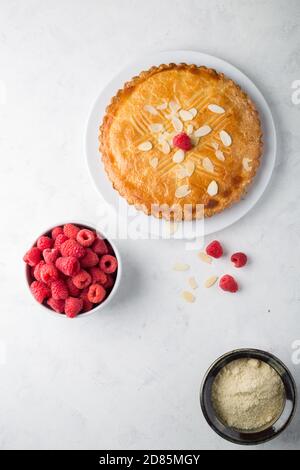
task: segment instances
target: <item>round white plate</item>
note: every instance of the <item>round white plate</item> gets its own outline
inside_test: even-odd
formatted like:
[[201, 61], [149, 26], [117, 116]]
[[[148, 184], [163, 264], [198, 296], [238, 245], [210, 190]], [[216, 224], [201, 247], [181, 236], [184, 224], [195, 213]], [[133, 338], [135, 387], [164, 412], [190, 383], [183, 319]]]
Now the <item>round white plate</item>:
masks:
[[[221, 213], [205, 219], [200, 228], [192, 222], [184, 221], [184, 231], [180, 230], [179, 238], [192, 238], [213, 233], [225, 228], [237, 221], [247, 213], [256, 203], [260, 199], [268, 184], [275, 164], [276, 150], [276, 133], [271, 111], [262, 94], [248, 77], [234, 66], [223, 60], [201, 52], [180, 50], [172, 51], [157, 52], [138, 59], [124, 69], [102, 90], [93, 107], [87, 123], [85, 142], [85, 146], [88, 165], [92, 178], [99, 192], [112, 209], [118, 212], [118, 220], [128, 224], [124, 217], [129, 219], [129, 215], [120, 215], [120, 196], [113, 188], [105, 172], [98, 149], [98, 130], [107, 106], [118, 89], [122, 88], [124, 83], [136, 75], [154, 65], [173, 62], [177, 63], [184, 62], [211, 67], [233, 79], [246, 91], [255, 103], [260, 114], [263, 128], [264, 140], [264, 152], [260, 168], [250, 189], [244, 199]], [[130, 217], [135, 216], [139, 218], [139, 226], [144, 237], [146, 232], [151, 237], [170, 237], [169, 224], [163, 220], [147, 216], [130, 207]], [[177, 230], [173, 235], [176, 239]]]

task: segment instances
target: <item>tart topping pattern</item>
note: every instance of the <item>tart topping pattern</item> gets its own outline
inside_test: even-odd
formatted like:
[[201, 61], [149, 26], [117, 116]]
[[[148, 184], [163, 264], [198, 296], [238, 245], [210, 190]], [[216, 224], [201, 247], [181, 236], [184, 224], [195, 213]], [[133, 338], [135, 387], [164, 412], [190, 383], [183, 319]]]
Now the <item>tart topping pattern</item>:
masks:
[[[174, 133], [161, 122], [153, 122], [148, 125], [150, 132], [157, 141], [163, 154], [168, 155], [174, 147], [177, 148], [171, 157], [174, 164], [181, 164], [185, 159], [186, 153], [198, 145], [199, 140], [213, 132], [213, 128], [209, 124], [204, 124], [195, 130], [192, 122], [199, 112], [195, 107], [188, 109], [183, 109], [176, 100], [171, 100], [168, 104], [167, 100], [156, 106], [148, 104], [144, 106], [144, 110], [151, 115], [156, 117], [161, 115], [171, 122]], [[196, 168], [195, 162], [190, 158], [184, 166], [179, 167], [176, 174], [178, 180], [188, 178], [192, 175]], [[232, 146], [232, 138], [228, 132], [223, 129], [217, 133], [222, 145], [226, 148]], [[192, 192], [188, 184], [178, 185], [175, 191], [175, 197], [179, 198], [183, 198]], [[215, 150], [214, 155], [221, 162], [225, 162], [225, 155], [218, 142], [212, 141], [210, 145]], [[203, 169], [209, 173], [214, 173], [215, 167], [210, 158], [205, 156], [200, 163]], [[216, 196], [219, 191], [218, 183], [213, 179], [207, 186], [207, 194], [212, 197]], [[219, 105], [212, 103], [206, 106], [212, 113], [221, 115], [226, 113], [225, 109]], [[138, 149], [144, 152], [152, 150], [153, 146], [152, 141], [148, 140], [138, 145]], [[251, 171], [251, 160], [245, 157], [242, 162], [245, 171]], [[159, 162], [157, 157], [150, 158], [150, 164], [153, 169], [158, 168]]]

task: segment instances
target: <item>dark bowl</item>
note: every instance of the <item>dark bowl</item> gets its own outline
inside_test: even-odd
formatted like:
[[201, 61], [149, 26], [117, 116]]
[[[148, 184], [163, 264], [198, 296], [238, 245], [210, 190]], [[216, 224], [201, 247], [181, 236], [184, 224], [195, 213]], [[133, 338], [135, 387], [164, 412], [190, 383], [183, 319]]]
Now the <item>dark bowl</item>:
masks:
[[[203, 379], [200, 391], [200, 402], [202, 411], [206, 420], [212, 429], [223, 438], [234, 443], [244, 445], [256, 445], [270, 440], [274, 438], [287, 428], [295, 413], [297, 398], [296, 386], [293, 377], [288, 369], [278, 358], [267, 352], [261, 350], [245, 348], [232, 351], [225, 354], [219, 358], [210, 366]], [[265, 362], [271, 366], [280, 376], [284, 386], [286, 398], [284, 407], [282, 412], [278, 419], [270, 426], [262, 430], [249, 432], [242, 431], [225, 426], [218, 418], [214, 410], [211, 397], [212, 385], [217, 375], [222, 368], [234, 360], [243, 358], [254, 358]]]

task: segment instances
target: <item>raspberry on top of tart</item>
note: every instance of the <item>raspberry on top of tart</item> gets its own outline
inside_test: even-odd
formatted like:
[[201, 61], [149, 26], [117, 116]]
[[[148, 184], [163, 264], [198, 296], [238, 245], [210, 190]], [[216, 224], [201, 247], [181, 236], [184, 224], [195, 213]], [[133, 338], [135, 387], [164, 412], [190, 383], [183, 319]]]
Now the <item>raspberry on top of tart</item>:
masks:
[[[108, 107], [100, 131], [100, 149], [106, 171], [114, 187], [128, 202], [150, 214], [169, 219], [195, 218], [203, 216], [211, 216], [225, 209], [242, 197], [253, 179], [259, 166], [262, 149], [262, 132], [258, 113], [253, 103], [237, 84], [222, 74], [202, 66], [182, 64], [170, 64], [151, 68], [125, 84], [124, 88], [119, 91]], [[198, 212], [198, 205], [202, 205], [203, 211]], [[183, 211], [187, 207], [191, 209]]]

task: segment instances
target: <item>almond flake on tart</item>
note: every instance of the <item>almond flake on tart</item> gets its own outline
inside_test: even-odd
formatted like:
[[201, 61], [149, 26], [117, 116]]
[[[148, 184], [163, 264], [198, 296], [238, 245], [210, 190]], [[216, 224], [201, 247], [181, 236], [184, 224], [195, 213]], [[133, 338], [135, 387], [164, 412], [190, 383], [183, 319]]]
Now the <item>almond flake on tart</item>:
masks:
[[[107, 108], [99, 133], [100, 149], [105, 169], [114, 187], [128, 202], [150, 214], [152, 205], [183, 206], [188, 203], [192, 208], [192, 218], [197, 218], [197, 204], [203, 204], [205, 217], [213, 216], [240, 200], [253, 180], [259, 166], [262, 153], [262, 132], [258, 112], [250, 99], [236, 83], [222, 74], [203, 66], [183, 64], [170, 64], [151, 68], [125, 84], [123, 89], [119, 90]], [[173, 145], [173, 137], [182, 132], [190, 136], [192, 147], [183, 154]], [[155, 216], [168, 218], [164, 212], [159, 211]]]

